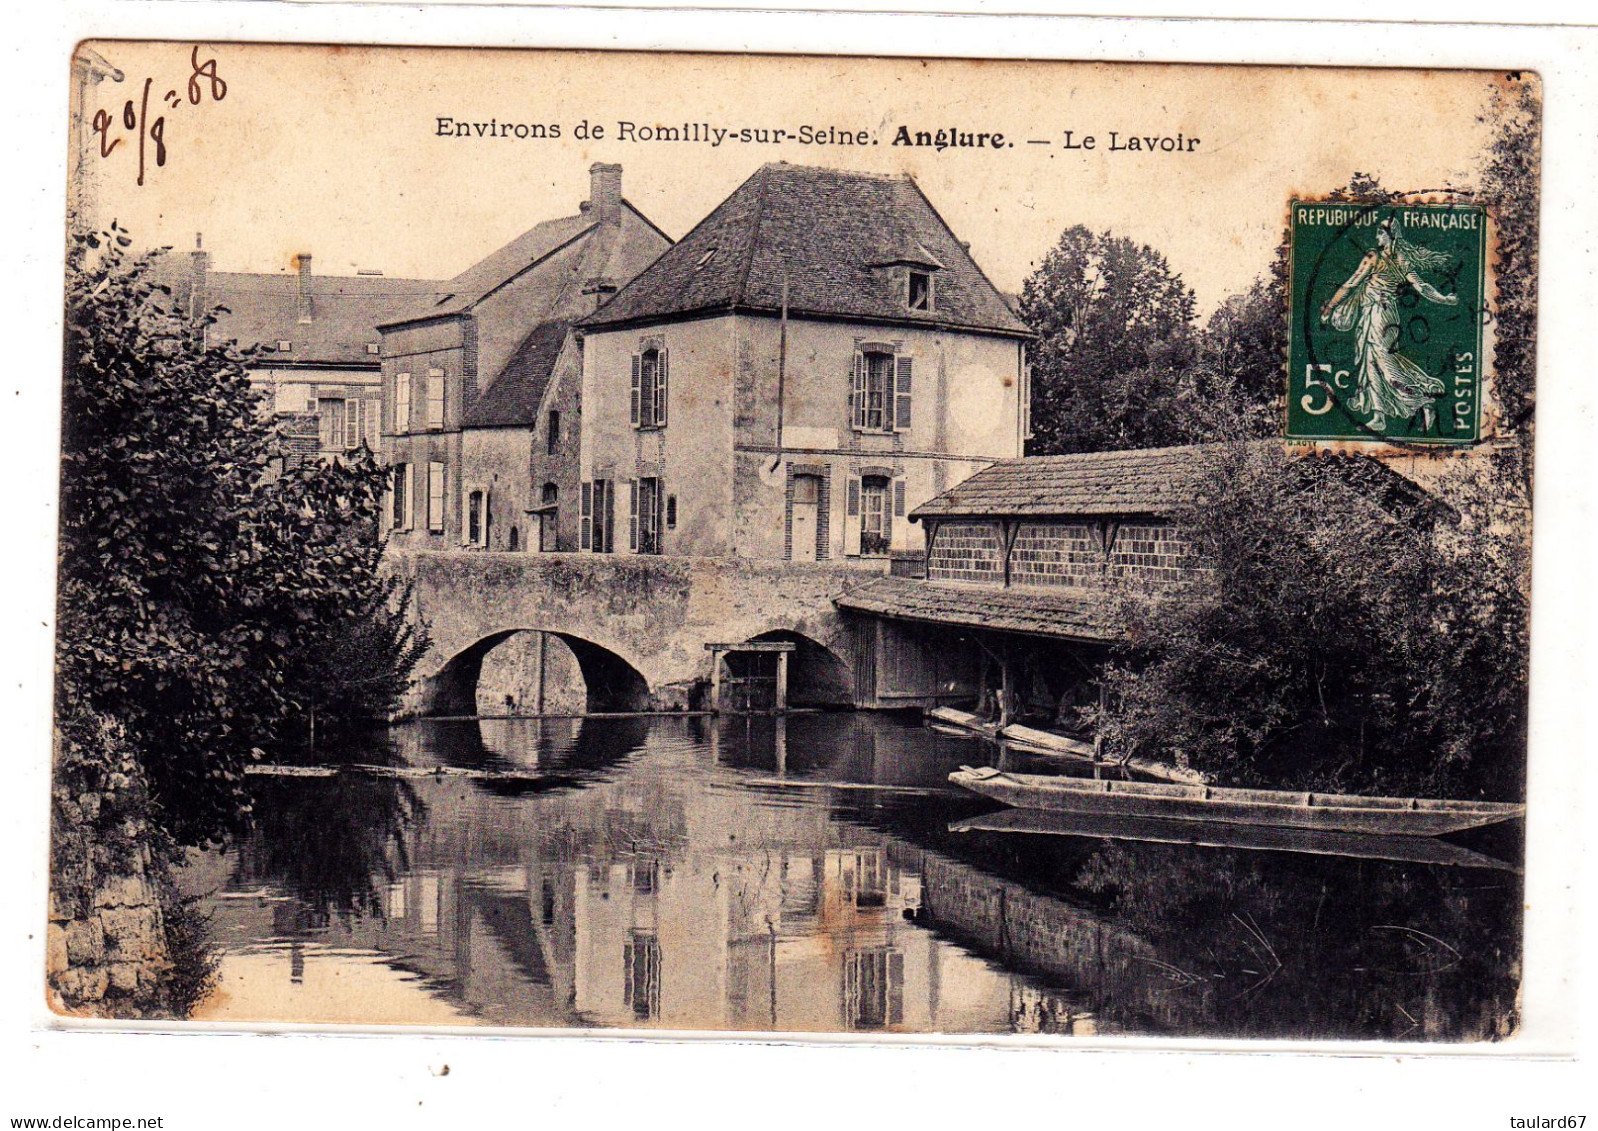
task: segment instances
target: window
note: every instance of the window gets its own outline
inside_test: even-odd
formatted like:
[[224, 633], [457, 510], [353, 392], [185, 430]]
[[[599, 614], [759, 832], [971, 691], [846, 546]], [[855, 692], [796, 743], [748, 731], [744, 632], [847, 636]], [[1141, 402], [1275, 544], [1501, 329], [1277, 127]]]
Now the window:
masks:
[[287, 340], [278, 340], [276, 343], [276, 351], [284, 353], [291, 352], [292, 348], [292, 343]]
[[561, 419], [559, 411], [552, 410], [547, 414], [546, 435], [546, 455], [557, 455], [560, 444], [560, 427]]
[[677, 497], [674, 495], [668, 495], [666, 499], [665, 508], [665, 524], [667, 529], [671, 530], [675, 530], [677, 523]]
[[369, 355], [378, 355], [380, 352], [380, 345], [377, 343], [366, 343], [366, 353]]
[[933, 307], [933, 285], [931, 273], [911, 269], [908, 273], [907, 286], [907, 307], [913, 311], [931, 311]]
[[426, 394], [427, 427], [431, 430], [443, 429], [444, 423], [445, 384], [443, 371], [438, 369], [430, 369], [427, 375]]
[[409, 431], [411, 416], [412, 377], [410, 373], [399, 373], [395, 380], [395, 393], [393, 431], [397, 434], [404, 434]]
[[614, 500], [611, 480], [596, 480], [582, 485], [579, 539], [580, 549], [589, 550], [596, 553], [610, 553], [614, 551]]
[[862, 555], [884, 555], [888, 553], [891, 533], [891, 517], [889, 507], [889, 480], [881, 476], [864, 476], [861, 481], [860, 491], [861, 495], [860, 506], [861, 540], [860, 551]]
[[908, 431], [912, 421], [911, 393], [913, 362], [910, 357], [896, 354], [887, 349], [868, 348], [856, 353], [851, 390], [851, 406], [852, 426], [856, 431], [873, 432]]
[[486, 521], [485, 508], [485, 493], [479, 489], [470, 492], [467, 499], [466, 516], [466, 540], [468, 545], [481, 546], [485, 544]]
[[630, 415], [632, 426], [639, 428], [661, 428], [667, 424], [668, 355], [664, 349], [652, 347], [632, 356]]
[[624, 944], [624, 980], [623, 991], [624, 1005], [630, 1007], [636, 1019], [647, 1020], [658, 1016], [660, 1007], [662, 961], [660, 944], [654, 933], [635, 929], [630, 932], [629, 941]]
[[410, 466], [405, 463], [399, 463], [394, 465], [391, 471], [390, 491], [391, 495], [391, 527], [396, 530], [410, 529], [411, 521], [408, 493]]
[[318, 411], [320, 418], [320, 446], [325, 452], [345, 447], [346, 419], [349, 403], [343, 399], [323, 398], [318, 403]]
[[444, 529], [444, 505], [445, 471], [444, 464], [440, 462], [428, 462], [428, 491], [427, 510], [428, 530], [433, 533], [442, 533]]
[[510, 552], [516, 552], [520, 549], [518, 528], [513, 525], [509, 532], [507, 545]]
[[659, 478], [648, 477], [637, 480], [632, 487], [632, 514], [630, 536], [631, 549], [640, 554], [658, 554], [662, 553], [661, 530], [661, 515], [662, 501], [661, 482]]

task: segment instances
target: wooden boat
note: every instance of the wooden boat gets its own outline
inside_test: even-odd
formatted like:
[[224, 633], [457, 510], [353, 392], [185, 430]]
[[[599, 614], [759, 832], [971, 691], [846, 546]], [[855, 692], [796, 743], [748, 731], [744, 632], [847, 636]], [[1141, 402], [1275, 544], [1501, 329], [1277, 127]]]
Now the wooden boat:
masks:
[[1007, 809], [951, 823], [950, 832], [1077, 837], [1093, 839], [1113, 839], [1257, 851], [1271, 851], [1522, 872], [1518, 866], [1436, 837], [1394, 836], [1258, 826], [1228, 825], [1219, 822], [1058, 812], [1032, 809]]
[[1156, 782], [1119, 781], [1009, 773], [991, 768], [964, 767], [950, 775], [950, 783], [1014, 807], [1076, 813], [1175, 818], [1233, 824], [1385, 835], [1433, 836], [1524, 817], [1524, 806], [1510, 803], [1377, 797], [1229, 788]]
[[[924, 719], [928, 726], [939, 733], [980, 737], [995, 742], [1016, 753], [1039, 757], [1066, 758], [1083, 762], [1105, 764], [1096, 758], [1093, 744], [1048, 731], [1013, 723], [1002, 728], [971, 713], [948, 707], [938, 707], [925, 712]], [[1160, 780], [1199, 785], [1204, 784], [1204, 776], [1195, 771], [1135, 756], [1125, 762], [1115, 762], [1118, 767]]]

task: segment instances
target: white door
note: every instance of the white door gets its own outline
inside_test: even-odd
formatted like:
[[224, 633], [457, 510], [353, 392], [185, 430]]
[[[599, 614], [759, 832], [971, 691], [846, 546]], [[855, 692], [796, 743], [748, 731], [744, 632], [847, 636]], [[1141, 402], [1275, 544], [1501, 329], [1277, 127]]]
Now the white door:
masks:
[[813, 475], [801, 474], [794, 477], [793, 504], [791, 514], [791, 560], [813, 562], [817, 560], [817, 521], [820, 493], [820, 478]]

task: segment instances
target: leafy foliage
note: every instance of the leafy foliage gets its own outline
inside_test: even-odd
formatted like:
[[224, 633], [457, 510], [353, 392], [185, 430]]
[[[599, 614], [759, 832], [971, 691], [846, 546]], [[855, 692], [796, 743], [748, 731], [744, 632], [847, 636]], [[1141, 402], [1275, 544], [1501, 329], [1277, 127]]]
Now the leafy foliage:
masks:
[[1160, 253], [1145, 245], [1077, 225], [1066, 230], [1035, 273], [1025, 281], [1021, 298], [1022, 316], [1040, 337], [1032, 352], [1034, 454], [1046, 454], [1143, 446], [1161, 442], [1144, 423], [1143, 403], [1167, 390], [1171, 378], [1192, 358], [1193, 296]]
[[[69, 249], [62, 456], [62, 505], [58, 597], [58, 704], [89, 708], [119, 722], [135, 751], [162, 825], [182, 843], [200, 843], [239, 828], [251, 810], [242, 772], [322, 690], [326, 667], [311, 658], [347, 644], [358, 617], [379, 608], [393, 592], [377, 572], [382, 547], [374, 534], [385, 474], [367, 452], [338, 465], [313, 464], [281, 471], [273, 464], [279, 438], [248, 381], [245, 356], [232, 346], [207, 343], [205, 330], [212, 320], [181, 317], [150, 275], [158, 253], [128, 257], [128, 236], [114, 227], [110, 233], [76, 235]], [[369, 662], [395, 664], [387, 675], [403, 681], [415, 642], [391, 622], [391, 648], [356, 649]], [[383, 690], [357, 707], [383, 704]]]
[[1479, 470], [1449, 485], [1460, 521], [1434, 530], [1434, 513], [1419, 497], [1393, 491], [1378, 500], [1379, 479], [1360, 474], [1361, 465], [1340, 459], [1290, 459], [1272, 445], [1219, 446], [1197, 502], [1179, 519], [1210, 568], [1200, 581], [1176, 594], [1124, 592], [1120, 603], [1133, 640], [1107, 674], [1110, 707], [1095, 719], [1112, 751], [1178, 758], [1229, 783], [1361, 792], [1514, 794], [1520, 790], [1526, 737], [1528, 617], [1525, 544], [1492, 515], [1497, 486]]
[[1159, 252], [1108, 233], [1094, 233], [1080, 225], [1067, 229], [1022, 290], [1022, 315], [1040, 336], [1033, 350], [1033, 455], [1164, 446], [1268, 434], [1279, 422], [1271, 406], [1280, 394], [1285, 353], [1285, 247], [1274, 275], [1222, 304], [1201, 330], [1194, 327], [1194, 297]]

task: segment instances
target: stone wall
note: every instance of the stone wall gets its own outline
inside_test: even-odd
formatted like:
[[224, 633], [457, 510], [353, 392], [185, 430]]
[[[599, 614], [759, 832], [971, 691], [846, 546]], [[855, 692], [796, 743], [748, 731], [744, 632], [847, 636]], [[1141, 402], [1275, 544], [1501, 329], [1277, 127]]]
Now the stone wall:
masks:
[[1101, 580], [1104, 570], [1104, 555], [1095, 528], [1085, 523], [1028, 523], [1020, 526], [1013, 546], [1011, 562], [1013, 584], [1081, 586]]
[[117, 726], [89, 715], [66, 719], [59, 731], [52, 794], [52, 877], [46, 932], [46, 973], [49, 1005], [57, 1012], [84, 1016], [139, 1017], [173, 1015], [170, 978], [173, 966], [163, 894], [167, 880], [154, 851], [163, 841], [146, 816], [148, 806], [136, 766]]
[[595, 662], [597, 652], [616, 661], [644, 683], [652, 709], [682, 709], [702, 692], [710, 673], [709, 642], [738, 642], [771, 633], [795, 633], [830, 651], [852, 679], [853, 632], [833, 604], [834, 597], [886, 571], [886, 562], [800, 564], [739, 559], [622, 554], [500, 554], [402, 551], [390, 548], [384, 567], [415, 582], [415, 614], [429, 623], [433, 646], [416, 668], [414, 688], [405, 705], [406, 714], [469, 713], [475, 690], [454, 684], [466, 676], [475, 687], [480, 668], [465, 672], [458, 661], [497, 636], [527, 630], [551, 632], [592, 649], [584, 663]]
[[[1009, 556], [1009, 579], [1012, 586], [1045, 586], [1092, 587], [1117, 578], [1163, 587], [1189, 581], [1202, 567], [1190, 544], [1174, 524], [1152, 518], [1119, 524], [1103, 520], [1019, 522]], [[927, 567], [930, 580], [1003, 583], [1004, 571], [1002, 523], [998, 520], [950, 520], [940, 521]]]
[[1125, 524], [1118, 529], [1109, 559], [1109, 574], [1113, 577], [1124, 577], [1159, 584], [1175, 584], [1189, 578], [1197, 565], [1190, 543], [1169, 523]]
[[932, 580], [1003, 582], [1003, 550], [998, 524], [951, 522], [940, 526], [927, 560], [927, 575]]
[[170, 966], [163, 913], [147, 849], [125, 868], [110, 876], [92, 876], [91, 892], [79, 894], [51, 891], [47, 934], [47, 972], [51, 1006], [56, 1012], [95, 1016], [122, 1016], [130, 1006], [145, 1016], [141, 1003], [163, 998], [166, 973]]

